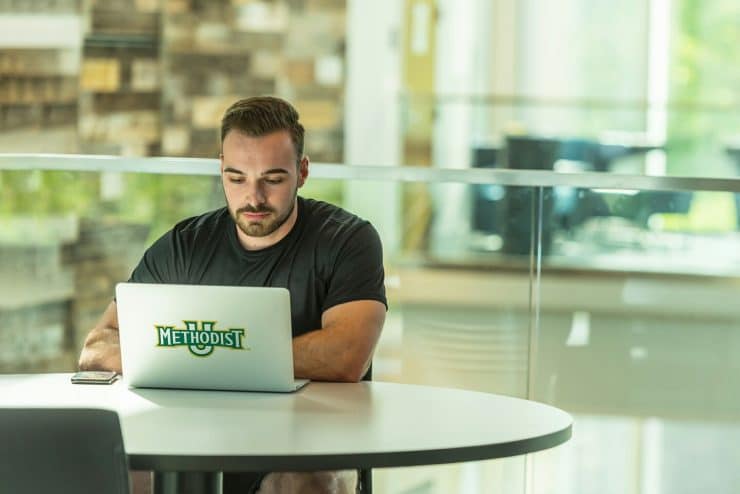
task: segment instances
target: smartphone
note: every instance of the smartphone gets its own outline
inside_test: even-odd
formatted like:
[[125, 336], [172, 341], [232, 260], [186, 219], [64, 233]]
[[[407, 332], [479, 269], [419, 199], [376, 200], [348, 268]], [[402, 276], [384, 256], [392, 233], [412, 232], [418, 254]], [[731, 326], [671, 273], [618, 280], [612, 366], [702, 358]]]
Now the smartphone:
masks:
[[75, 384], [111, 384], [117, 380], [120, 376], [119, 374], [113, 371], [79, 371], [81, 372], [74, 373], [71, 378], [71, 382]]

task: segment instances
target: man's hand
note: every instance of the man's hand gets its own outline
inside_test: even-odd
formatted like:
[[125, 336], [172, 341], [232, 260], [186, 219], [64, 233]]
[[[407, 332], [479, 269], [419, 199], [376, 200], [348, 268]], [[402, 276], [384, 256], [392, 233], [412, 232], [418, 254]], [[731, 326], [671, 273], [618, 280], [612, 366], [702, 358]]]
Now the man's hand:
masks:
[[325, 311], [322, 315], [322, 328], [305, 334], [293, 339], [294, 376], [318, 381], [359, 382], [370, 367], [373, 353], [381, 332], [385, 319], [386, 308], [383, 303], [373, 300], [360, 300], [337, 305]]
[[116, 302], [111, 302], [98, 323], [88, 336], [86, 340], [80, 356], [78, 365], [80, 370], [108, 370], [121, 373], [122, 371]]

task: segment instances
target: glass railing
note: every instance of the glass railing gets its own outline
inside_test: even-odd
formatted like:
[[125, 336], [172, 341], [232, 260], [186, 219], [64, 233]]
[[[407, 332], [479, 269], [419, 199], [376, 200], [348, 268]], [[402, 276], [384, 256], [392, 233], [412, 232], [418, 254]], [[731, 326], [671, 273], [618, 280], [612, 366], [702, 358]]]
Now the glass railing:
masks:
[[[575, 437], [563, 447], [527, 457], [457, 465], [375, 470], [375, 492], [485, 492], [588, 493], [695, 492], [697, 486], [713, 486], [715, 492], [731, 492], [737, 478], [740, 401], [733, 389], [740, 369], [735, 356], [740, 349], [740, 235], [738, 231], [740, 180], [711, 179], [494, 169], [453, 170], [412, 167], [365, 167], [315, 164], [301, 195], [334, 202], [374, 222], [384, 243], [389, 313], [374, 361], [374, 379], [464, 388], [534, 399], [561, 407], [575, 415]], [[216, 160], [10, 155], [0, 155], [0, 373], [74, 370], [83, 339], [110, 300], [115, 283], [125, 280], [147, 246], [179, 220], [224, 205]]]

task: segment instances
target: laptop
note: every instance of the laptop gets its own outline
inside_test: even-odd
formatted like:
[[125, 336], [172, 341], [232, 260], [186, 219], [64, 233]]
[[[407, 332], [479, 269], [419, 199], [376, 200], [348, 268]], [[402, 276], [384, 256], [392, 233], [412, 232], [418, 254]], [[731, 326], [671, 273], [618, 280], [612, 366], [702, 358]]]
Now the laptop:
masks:
[[119, 283], [116, 288], [123, 380], [130, 387], [179, 388], [190, 389], [279, 392], [294, 392], [309, 381], [294, 379], [292, 345], [290, 294], [285, 288], [126, 283]]

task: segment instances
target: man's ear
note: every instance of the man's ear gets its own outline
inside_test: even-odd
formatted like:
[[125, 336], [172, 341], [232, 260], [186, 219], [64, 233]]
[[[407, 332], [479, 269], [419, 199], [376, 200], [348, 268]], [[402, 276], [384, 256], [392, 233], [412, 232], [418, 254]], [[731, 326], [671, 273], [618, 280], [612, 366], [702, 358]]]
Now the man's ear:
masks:
[[223, 175], [224, 169], [224, 157], [223, 153], [219, 153], [220, 167], [220, 174]]
[[298, 167], [298, 187], [302, 187], [305, 183], [308, 177], [309, 173], [309, 160], [308, 156], [304, 156], [301, 160]]

